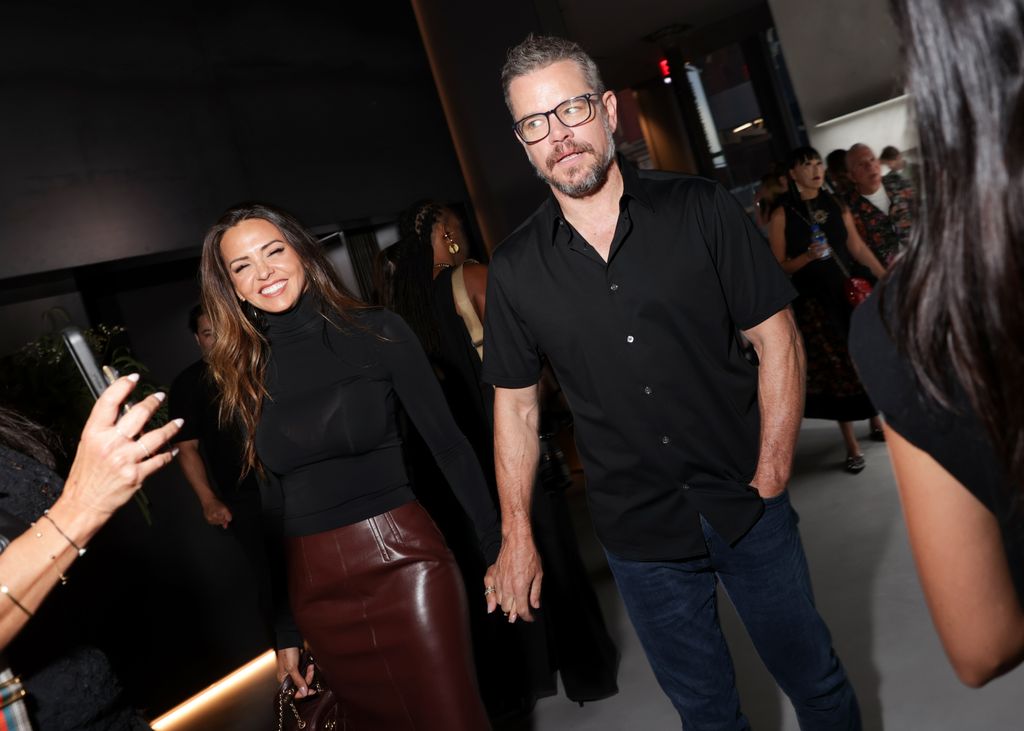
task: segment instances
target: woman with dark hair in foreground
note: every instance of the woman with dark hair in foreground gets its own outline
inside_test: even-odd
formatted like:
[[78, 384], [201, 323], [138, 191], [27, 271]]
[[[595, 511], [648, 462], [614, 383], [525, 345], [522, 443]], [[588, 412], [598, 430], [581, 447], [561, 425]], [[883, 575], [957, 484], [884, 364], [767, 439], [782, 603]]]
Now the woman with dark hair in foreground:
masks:
[[455, 563], [434, 523], [414, 498], [404, 467], [395, 411], [399, 401], [412, 419], [476, 529], [480, 551], [492, 564], [501, 538], [497, 516], [474, 452], [455, 424], [419, 341], [402, 319], [388, 311], [363, 305], [346, 293], [316, 240], [292, 216], [258, 203], [231, 208], [207, 231], [201, 267], [204, 308], [219, 335], [207, 358], [222, 396], [222, 416], [235, 415], [246, 433], [246, 465], [263, 475], [263, 508], [283, 532], [288, 605], [278, 626], [278, 678], [290, 675], [303, 698], [311, 681], [298, 673], [299, 648], [304, 637], [340, 705], [339, 715], [356, 728], [473, 731], [490, 728], [474, 679], [464, 593]]
[[902, 0], [895, 5], [906, 46], [907, 88], [914, 101], [920, 141], [922, 212], [911, 243], [883, 285], [858, 311], [850, 343], [863, 381], [887, 419], [886, 434], [915, 560], [932, 617], [951, 662], [963, 683], [978, 687], [1024, 660], [1024, 301], [1020, 298], [1024, 276], [1024, 0]]

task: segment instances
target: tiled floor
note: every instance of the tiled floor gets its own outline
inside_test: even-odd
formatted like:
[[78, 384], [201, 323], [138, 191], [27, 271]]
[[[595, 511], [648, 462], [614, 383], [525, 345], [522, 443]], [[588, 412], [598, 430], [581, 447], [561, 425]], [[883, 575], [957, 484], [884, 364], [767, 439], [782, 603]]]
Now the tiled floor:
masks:
[[[836, 426], [825, 422], [805, 422], [798, 448], [797, 463], [791, 490], [814, 580], [817, 602], [832, 630], [835, 646], [857, 690], [867, 730], [912, 731], [981, 731], [1024, 728], [1024, 668], [979, 690], [967, 690], [955, 680], [933, 631], [914, 571], [884, 444], [863, 441], [869, 465], [859, 476], [847, 475], [838, 468], [844, 454]], [[609, 623], [622, 652], [618, 696], [581, 707], [560, 696], [542, 700], [529, 720], [502, 727], [500, 731], [644, 731], [680, 728], [678, 717], [656, 684], [629, 623], [588, 524], [582, 500], [576, 504], [584, 552]], [[733, 653], [744, 710], [757, 731], [797, 731], [793, 711], [764, 669], [726, 599], [722, 598], [722, 621]], [[223, 702], [217, 716], [196, 717], [177, 729], [193, 731], [261, 731], [270, 727], [270, 678], [261, 678]]]

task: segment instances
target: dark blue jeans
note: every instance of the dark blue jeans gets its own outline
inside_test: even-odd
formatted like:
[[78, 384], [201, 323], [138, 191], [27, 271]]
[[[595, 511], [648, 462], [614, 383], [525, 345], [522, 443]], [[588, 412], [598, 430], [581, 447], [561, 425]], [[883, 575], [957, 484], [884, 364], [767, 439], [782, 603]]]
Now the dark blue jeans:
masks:
[[609, 564], [633, 624], [660, 685], [675, 706], [688, 731], [739, 731], [751, 728], [740, 707], [731, 657], [719, 623], [715, 588], [720, 579], [764, 663], [794, 706], [802, 731], [856, 731], [862, 727], [855, 693], [832, 646], [830, 632], [815, 607], [807, 564], [788, 493], [765, 500], [765, 513], [745, 537], [731, 547], [701, 518], [709, 556], [690, 560], [644, 562], [621, 559], [607, 552]]

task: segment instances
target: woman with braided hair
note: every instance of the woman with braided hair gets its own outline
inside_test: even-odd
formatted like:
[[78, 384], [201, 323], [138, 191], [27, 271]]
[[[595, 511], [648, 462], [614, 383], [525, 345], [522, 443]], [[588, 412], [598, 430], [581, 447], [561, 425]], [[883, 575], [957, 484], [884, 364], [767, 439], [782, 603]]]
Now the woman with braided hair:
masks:
[[[557, 693], [554, 671], [560, 672], [567, 697], [581, 703], [615, 694], [618, 653], [607, 632], [601, 612], [581, 559], [563, 491], [569, 482], [561, 453], [550, 438], [555, 431], [554, 408], [545, 410], [540, 433], [544, 455], [534, 496], [534, 532], [545, 563], [545, 612], [532, 626], [502, 622], [498, 617], [471, 612], [474, 652], [482, 696], [492, 718], [509, 717], [529, 710], [537, 698]], [[456, 422], [474, 448], [495, 500], [497, 496], [493, 452], [493, 388], [482, 381], [482, 323], [486, 301], [487, 266], [469, 258], [469, 241], [461, 221], [452, 208], [433, 201], [419, 201], [399, 216], [400, 241], [381, 254], [381, 303], [399, 314], [419, 337], [429, 357]], [[405, 438], [412, 485], [444, 533], [462, 568], [470, 601], [483, 602], [479, 582], [480, 570], [459, 506], [436, 487], [440, 479], [421, 440], [410, 434]], [[557, 398], [558, 387], [553, 378], [546, 380], [548, 395]]]

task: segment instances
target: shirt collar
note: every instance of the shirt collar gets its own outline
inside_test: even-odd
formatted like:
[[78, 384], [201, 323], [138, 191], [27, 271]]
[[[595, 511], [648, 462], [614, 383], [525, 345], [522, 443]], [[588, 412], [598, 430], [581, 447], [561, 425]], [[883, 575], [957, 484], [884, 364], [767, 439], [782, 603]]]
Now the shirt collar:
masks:
[[[639, 177], [637, 170], [623, 155], [618, 154], [616, 159], [623, 181], [623, 192], [620, 202], [620, 212], [631, 199], [637, 201], [651, 211], [655, 210], [648, 191]], [[547, 220], [552, 245], [560, 242], [566, 244], [570, 242], [573, 236], [571, 226], [564, 218], [557, 200], [550, 192], [544, 204], [543, 214]]]

